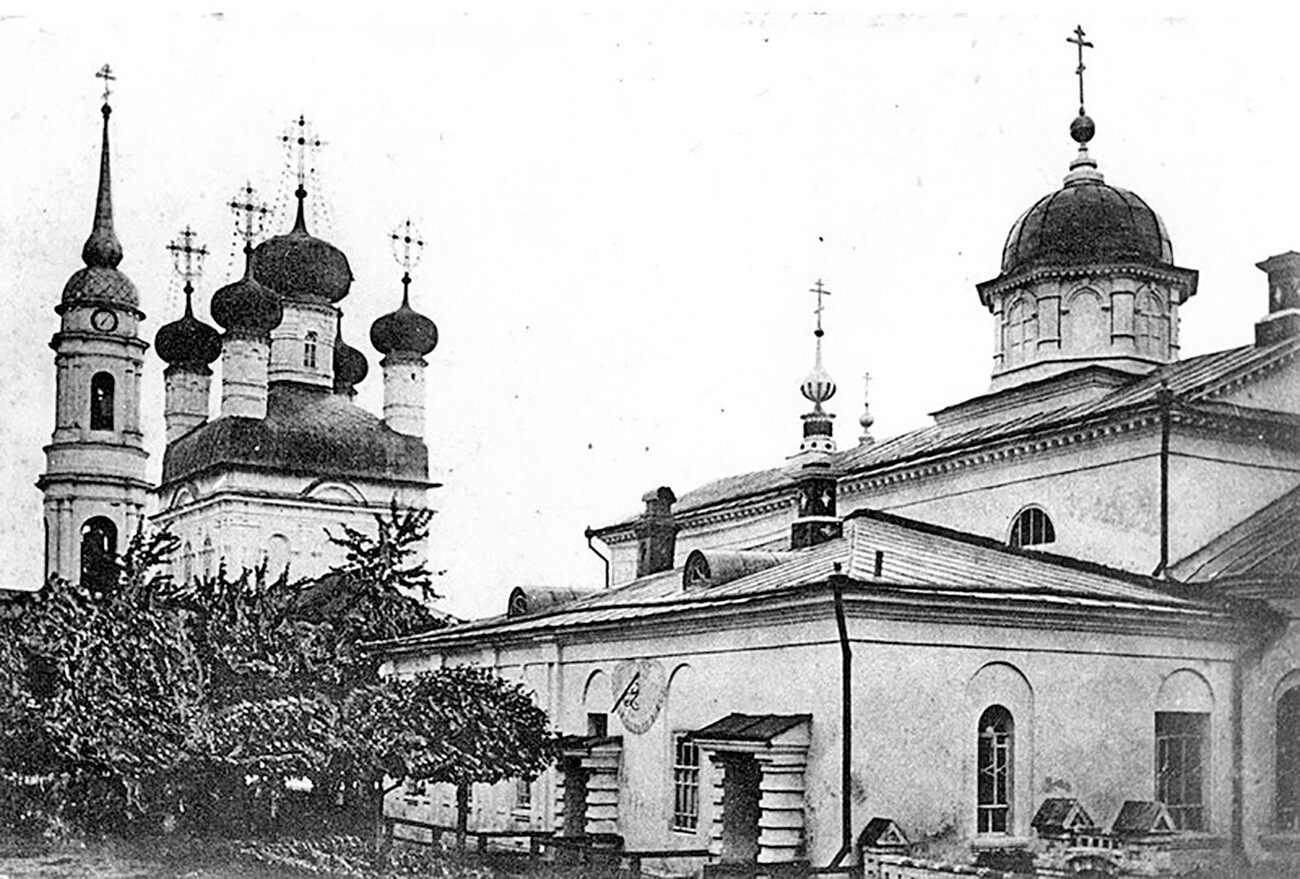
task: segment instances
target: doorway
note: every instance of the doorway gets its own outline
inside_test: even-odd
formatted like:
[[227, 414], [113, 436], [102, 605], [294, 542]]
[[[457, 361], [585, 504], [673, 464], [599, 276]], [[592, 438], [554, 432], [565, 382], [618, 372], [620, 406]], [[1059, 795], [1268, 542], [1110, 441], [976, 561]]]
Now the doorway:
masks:
[[722, 860], [731, 863], [752, 863], [756, 861], [759, 850], [760, 787], [761, 773], [756, 759], [750, 754], [729, 753], [724, 755]]

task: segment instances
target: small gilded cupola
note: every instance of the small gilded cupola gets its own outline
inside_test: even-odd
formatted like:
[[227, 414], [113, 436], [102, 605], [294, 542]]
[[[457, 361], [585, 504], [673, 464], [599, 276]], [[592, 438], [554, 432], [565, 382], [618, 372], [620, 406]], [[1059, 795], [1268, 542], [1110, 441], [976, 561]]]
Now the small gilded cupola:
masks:
[[994, 315], [996, 329], [992, 389], [996, 391], [1085, 367], [1102, 367], [1141, 375], [1178, 358], [1178, 308], [1196, 292], [1198, 273], [1175, 265], [1170, 237], [1160, 216], [1136, 193], [1107, 184], [1088, 148], [1098, 129], [1084, 108], [1084, 49], [1092, 46], [1079, 26], [1068, 40], [1078, 49], [1079, 110], [1068, 131], [1079, 148], [1060, 189], [1039, 198], [1012, 226], [1003, 249], [1000, 276], [976, 286], [982, 304]]
[[370, 329], [370, 339], [373, 346], [383, 357], [381, 361], [384, 389], [384, 421], [393, 431], [422, 438], [424, 430], [424, 373], [427, 363], [424, 359], [438, 344], [438, 331], [434, 322], [413, 309], [410, 304], [411, 269], [417, 265], [425, 244], [408, 218], [390, 234], [395, 258], [403, 268], [401, 306], [375, 320]]
[[356, 385], [360, 384], [368, 375], [369, 367], [367, 359], [361, 351], [351, 346], [344, 341], [342, 333], [342, 315], [340, 311], [336, 332], [333, 355], [334, 392], [350, 399], [356, 396]]
[[194, 230], [187, 226], [166, 248], [172, 253], [176, 271], [182, 278], [185, 301], [183, 317], [160, 327], [155, 337], [155, 349], [161, 359], [168, 364], [164, 372], [166, 439], [169, 443], [207, 420], [211, 378], [210, 365], [220, 357], [222, 349], [221, 336], [215, 328], [195, 317], [193, 309], [194, 280], [200, 276], [207, 249], [196, 242]]
[[791, 535], [791, 546], [795, 549], [812, 546], [841, 535], [842, 525], [836, 514], [837, 479], [832, 463], [836, 447], [833, 435], [833, 414], [825, 411], [822, 404], [830, 400], [836, 392], [836, 384], [823, 366], [822, 355], [824, 298], [831, 293], [819, 279], [809, 291], [816, 295], [815, 358], [813, 368], [800, 387], [803, 397], [813, 403], [813, 410], [802, 416], [802, 439], [798, 453], [791, 460], [797, 471], [798, 508]]
[[268, 369], [272, 331], [281, 324], [284, 314], [282, 305], [275, 293], [257, 281], [253, 272], [254, 250], [252, 243], [260, 230], [260, 223], [268, 211], [251, 185], [245, 185], [228, 205], [240, 220], [240, 233], [244, 240], [245, 271], [240, 279], [219, 289], [212, 297], [210, 309], [214, 321], [225, 329], [222, 352], [222, 392], [221, 415], [261, 419], [266, 416], [268, 392]]
[[296, 169], [296, 216], [291, 231], [259, 243], [253, 255], [253, 276], [259, 283], [275, 292], [284, 307], [284, 319], [272, 331], [268, 379], [271, 383], [290, 382], [333, 389], [333, 352], [338, 312], [336, 304], [348, 295], [353, 277], [347, 257], [339, 248], [309, 233], [307, 226], [308, 181], [316, 179], [315, 157], [323, 143], [303, 115], [289, 124], [280, 139]]

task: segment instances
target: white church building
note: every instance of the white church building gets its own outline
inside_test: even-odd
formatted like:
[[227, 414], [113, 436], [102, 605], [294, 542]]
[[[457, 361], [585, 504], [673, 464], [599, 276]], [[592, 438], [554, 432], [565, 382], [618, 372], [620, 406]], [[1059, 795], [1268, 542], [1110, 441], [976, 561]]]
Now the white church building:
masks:
[[[120, 554], [145, 519], [179, 537], [175, 574], [185, 578], [213, 572], [222, 561], [233, 571], [267, 562], [271, 577], [290, 566], [293, 577], [317, 576], [343, 557], [324, 532], [343, 524], [369, 531], [375, 512], [428, 508], [429, 466], [424, 434], [425, 358], [438, 343], [435, 324], [409, 306], [409, 271], [404, 275], [401, 306], [373, 323], [369, 339], [380, 353], [384, 388], [382, 419], [354, 404], [355, 386], [368, 375], [366, 356], [343, 341], [340, 303], [348, 294], [353, 275], [344, 252], [307, 232], [305, 218], [306, 177], [299, 162], [296, 221], [289, 231], [253, 246], [254, 218], [265, 211], [249, 197], [230, 206], [245, 213], [245, 276], [215, 292], [210, 311], [224, 334], [194, 316], [190, 278], [186, 275], [184, 315], [157, 330], [154, 349], [165, 365], [165, 448], [160, 485], [149, 484], [140, 414], [141, 374], [155, 365], [147, 358], [139, 296], [133, 282], [118, 268], [124, 253], [113, 227], [108, 102], [105, 95], [99, 180], [92, 231], [81, 252], [85, 266], [70, 276], [56, 309], [62, 323], [51, 341], [57, 371], [55, 428], [38, 486], [44, 494], [46, 574], [93, 580], [108, 559]], [[198, 253], [188, 235], [172, 247], [182, 259]], [[220, 361], [222, 380], [215, 400], [211, 364]]]
[[[1081, 107], [1069, 130], [1078, 148], [1061, 183], [1010, 225], [997, 276], [974, 290], [993, 327], [994, 355], [989, 392], [935, 412], [930, 426], [878, 441], [864, 412], [860, 440], [840, 449], [824, 406], [836, 391], [819, 358], [823, 337], [819, 302], [816, 365], [800, 389], [812, 405], [791, 458], [768, 470], [726, 476], [690, 491], [650, 490], [644, 510], [591, 531], [611, 556], [608, 589], [558, 602], [516, 596], [506, 614], [383, 645], [395, 675], [470, 662], [528, 685], [564, 737], [563, 758], [539, 779], [475, 790], [472, 827], [618, 835], [628, 850], [695, 852], [658, 863], [672, 874], [790, 862], [818, 865], [860, 863], [874, 876], [952, 876], [975, 865], [1027, 868], [1041, 875], [1148, 875], [1252, 861], [1300, 861], [1300, 510], [1300, 252], [1263, 259], [1256, 334], [1230, 350], [1183, 355], [1178, 323], [1199, 292], [1197, 271], [1179, 264], [1160, 216], [1136, 194], [1108, 182], [1089, 150], [1096, 128]], [[441, 824], [454, 822], [450, 790], [414, 786], [389, 797], [389, 814]]]

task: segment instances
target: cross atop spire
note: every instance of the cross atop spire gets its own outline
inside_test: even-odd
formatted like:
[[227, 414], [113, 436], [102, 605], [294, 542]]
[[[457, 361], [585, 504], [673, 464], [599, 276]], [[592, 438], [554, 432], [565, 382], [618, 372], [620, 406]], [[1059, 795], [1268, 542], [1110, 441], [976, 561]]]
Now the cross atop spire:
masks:
[[184, 279], [184, 287], [187, 297], [193, 292], [193, 280], [202, 275], [202, 263], [208, 252], [206, 246], [195, 242], [197, 235], [188, 224], [179, 234], [177, 239], [173, 239], [165, 248], [172, 253], [174, 270]]
[[815, 309], [816, 323], [815, 335], [819, 340], [824, 334], [822, 327], [822, 315], [824, 308], [823, 297], [831, 295], [831, 291], [825, 288], [822, 280], [818, 279], [815, 283], [814, 287], [810, 288], [809, 292], [813, 292], [817, 298], [817, 305]]
[[1093, 48], [1094, 44], [1085, 39], [1085, 33], [1081, 25], [1077, 25], [1072, 37], [1067, 37], [1067, 42], [1077, 45], [1078, 55], [1078, 61], [1076, 71], [1079, 84], [1079, 115], [1085, 115], [1084, 104], [1084, 72], [1086, 68], [1083, 58], [1084, 47]]
[[106, 63], [95, 75], [96, 77], [104, 80], [103, 104], [107, 107], [111, 92], [111, 83], [117, 78], [113, 73], [110, 65]]

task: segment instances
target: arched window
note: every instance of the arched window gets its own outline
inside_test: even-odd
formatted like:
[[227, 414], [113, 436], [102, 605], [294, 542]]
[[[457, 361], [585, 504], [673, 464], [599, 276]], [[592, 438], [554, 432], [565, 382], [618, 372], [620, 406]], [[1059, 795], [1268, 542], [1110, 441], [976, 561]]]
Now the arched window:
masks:
[[116, 560], [117, 540], [117, 528], [111, 520], [101, 516], [92, 518], [86, 521], [81, 530], [81, 585], [100, 590], [105, 589], [115, 584], [117, 576]]
[[192, 544], [187, 540], [184, 545], [182, 556], [182, 579], [183, 583], [188, 583], [193, 579], [194, 573], [194, 552]]
[[1038, 507], [1028, 507], [1017, 515], [1012, 524], [1008, 542], [1013, 548], [1051, 543], [1055, 541], [1054, 526], [1046, 513]]
[[317, 364], [317, 358], [318, 336], [316, 332], [312, 331], [308, 331], [305, 337], [303, 363], [305, 367], [311, 368], [315, 368]]
[[1036, 318], [1033, 307], [1027, 299], [1019, 298], [1011, 307], [1007, 316], [1005, 350], [1007, 366], [1021, 364], [1031, 359], [1037, 337]]
[[1276, 723], [1276, 817], [1277, 829], [1288, 831], [1300, 830], [1300, 687], [1295, 687], [1285, 692], [1278, 701]]
[[203, 576], [208, 577], [212, 576], [212, 569], [214, 550], [210, 536], [205, 537], [201, 552], [201, 565], [203, 572]]
[[985, 710], [979, 721], [977, 756], [977, 833], [1008, 833], [1010, 826], [1013, 780], [1012, 776], [1014, 723], [1011, 713], [1001, 705], [994, 705]]
[[1135, 313], [1135, 331], [1137, 350], [1139, 354], [1156, 357], [1163, 357], [1165, 353], [1165, 332], [1166, 320], [1158, 298], [1150, 292], [1143, 292], [1137, 299]]
[[90, 430], [114, 430], [114, 396], [115, 384], [113, 376], [106, 372], [98, 372], [91, 379], [91, 389]]

